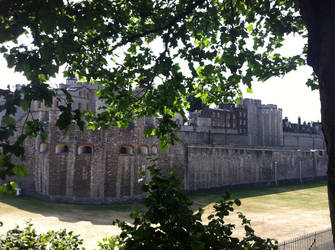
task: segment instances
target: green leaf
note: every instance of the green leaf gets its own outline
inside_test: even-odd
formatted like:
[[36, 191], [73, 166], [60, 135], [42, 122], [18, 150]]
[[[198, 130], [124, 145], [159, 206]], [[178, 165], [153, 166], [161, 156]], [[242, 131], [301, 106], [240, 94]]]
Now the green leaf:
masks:
[[46, 132], [44, 131], [42, 131], [40, 135], [41, 137], [41, 141], [44, 142], [46, 141], [47, 137], [48, 137]]
[[3, 122], [8, 125], [14, 126], [16, 125], [16, 121], [13, 117], [6, 115], [2, 117], [2, 122]]
[[47, 79], [46, 80], [46, 75], [44, 74], [39, 74], [38, 77], [39, 78], [41, 82], [45, 82]]
[[250, 23], [247, 27], [247, 31], [250, 33], [253, 29], [253, 25]]
[[14, 190], [19, 187], [17, 183], [13, 181], [12, 180], [9, 184], [13, 190]]
[[169, 149], [168, 148], [168, 144], [166, 143], [162, 143], [161, 141], [160, 145], [160, 149], [163, 150]]
[[30, 106], [30, 102], [28, 100], [24, 99], [20, 102], [20, 104], [21, 108], [25, 111], [29, 111], [28, 110]]
[[20, 177], [18, 178], [22, 178], [26, 176], [27, 176], [28, 172], [27, 167], [24, 165], [15, 165], [13, 169], [13, 172], [18, 176]]

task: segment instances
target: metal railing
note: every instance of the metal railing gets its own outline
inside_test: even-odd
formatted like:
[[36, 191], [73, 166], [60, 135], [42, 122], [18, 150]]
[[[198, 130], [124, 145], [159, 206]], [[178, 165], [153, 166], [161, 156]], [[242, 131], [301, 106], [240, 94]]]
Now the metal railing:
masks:
[[332, 238], [332, 233], [331, 228], [324, 230], [313, 233], [308, 234], [295, 238], [279, 243], [279, 250], [333, 250], [334, 248]]

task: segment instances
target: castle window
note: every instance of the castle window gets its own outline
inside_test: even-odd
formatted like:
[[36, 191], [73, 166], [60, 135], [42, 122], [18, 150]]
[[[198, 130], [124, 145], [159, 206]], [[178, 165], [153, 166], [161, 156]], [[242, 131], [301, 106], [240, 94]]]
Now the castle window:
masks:
[[37, 108], [41, 108], [41, 102], [38, 101], [37, 104]]
[[121, 146], [120, 151], [120, 155], [133, 155], [133, 148], [130, 146]]
[[78, 155], [88, 155], [92, 154], [92, 147], [87, 145], [81, 145], [83, 146], [79, 146], [78, 149]]
[[157, 155], [158, 151], [158, 150], [157, 146], [152, 146], [151, 151], [152, 155]]
[[86, 106], [86, 110], [89, 110], [89, 103], [87, 103]]
[[80, 103], [78, 103], [78, 109], [81, 110], [82, 108], [82, 104]]
[[56, 154], [68, 153], [69, 151], [68, 146], [65, 144], [57, 144], [56, 147]]
[[148, 155], [148, 147], [149, 146], [143, 145], [141, 146], [140, 147], [140, 154], [143, 155]]
[[87, 94], [87, 99], [90, 99], [90, 95], [88, 91]]
[[39, 149], [40, 153], [44, 153], [47, 152], [47, 144], [46, 143], [42, 143], [41, 142], [40, 147]]

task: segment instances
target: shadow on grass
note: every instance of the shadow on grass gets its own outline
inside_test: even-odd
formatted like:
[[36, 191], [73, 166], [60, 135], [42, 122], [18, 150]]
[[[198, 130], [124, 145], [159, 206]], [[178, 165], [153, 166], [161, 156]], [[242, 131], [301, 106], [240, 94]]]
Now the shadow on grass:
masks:
[[[27, 196], [16, 197], [12, 195], [4, 194], [0, 196], [0, 219], [4, 222], [6, 218], [6, 213], [16, 212], [15, 209], [23, 210], [23, 211], [35, 214], [39, 214], [48, 217], [56, 217], [61, 221], [75, 223], [73, 222], [88, 221], [96, 225], [111, 225], [114, 220], [119, 219], [124, 221], [131, 222], [130, 215], [134, 208], [144, 208], [141, 203], [109, 205], [95, 205], [73, 204], [63, 203], [43, 200], [38, 198]], [[29, 215], [27, 215], [27, 219], [29, 219]]]
[[[47, 201], [32, 197], [25, 196], [21, 197], [17, 197], [8, 195], [0, 195], [0, 218], [4, 221], [6, 217], [6, 213], [16, 212], [12, 210], [19, 209], [28, 212], [42, 215], [46, 217], [57, 217], [60, 221], [70, 222], [89, 221], [93, 224], [98, 225], [111, 225], [114, 220], [118, 219], [129, 222], [132, 222], [129, 215], [133, 210], [136, 207], [140, 209], [145, 209], [142, 203], [107, 205], [82, 205], [62, 203]], [[224, 189], [193, 193], [188, 195], [194, 203], [193, 208], [203, 206], [221, 200], [225, 191], [230, 191], [233, 195], [233, 199], [238, 198], [240, 199], [267, 195], [287, 192], [320, 187], [326, 185], [326, 181], [321, 181], [317, 182], [310, 182], [306, 183], [267, 187], [261, 187], [233, 189]]]

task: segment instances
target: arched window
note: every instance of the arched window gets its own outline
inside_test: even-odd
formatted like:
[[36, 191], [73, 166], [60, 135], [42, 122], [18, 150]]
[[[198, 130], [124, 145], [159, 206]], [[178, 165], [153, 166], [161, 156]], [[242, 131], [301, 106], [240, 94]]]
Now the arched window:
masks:
[[148, 150], [149, 152], [148, 148], [149, 147], [145, 145], [141, 145], [139, 149], [141, 155], [148, 155]]
[[157, 155], [158, 151], [158, 150], [157, 146], [152, 146], [151, 151], [152, 155]]
[[120, 149], [120, 155], [133, 155], [133, 148], [130, 146], [121, 146]]
[[88, 155], [92, 154], [93, 151], [91, 146], [87, 145], [81, 145], [83, 146], [79, 146], [78, 149], [78, 155]]
[[41, 142], [40, 147], [39, 149], [40, 153], [44, 153], [47, 152], [47, 144], [46, 143], [42, 143]]
[[69, 151], [68, 146], [65, 144], [57, 144], [56, 147], [56, 154], [68, 153]]

